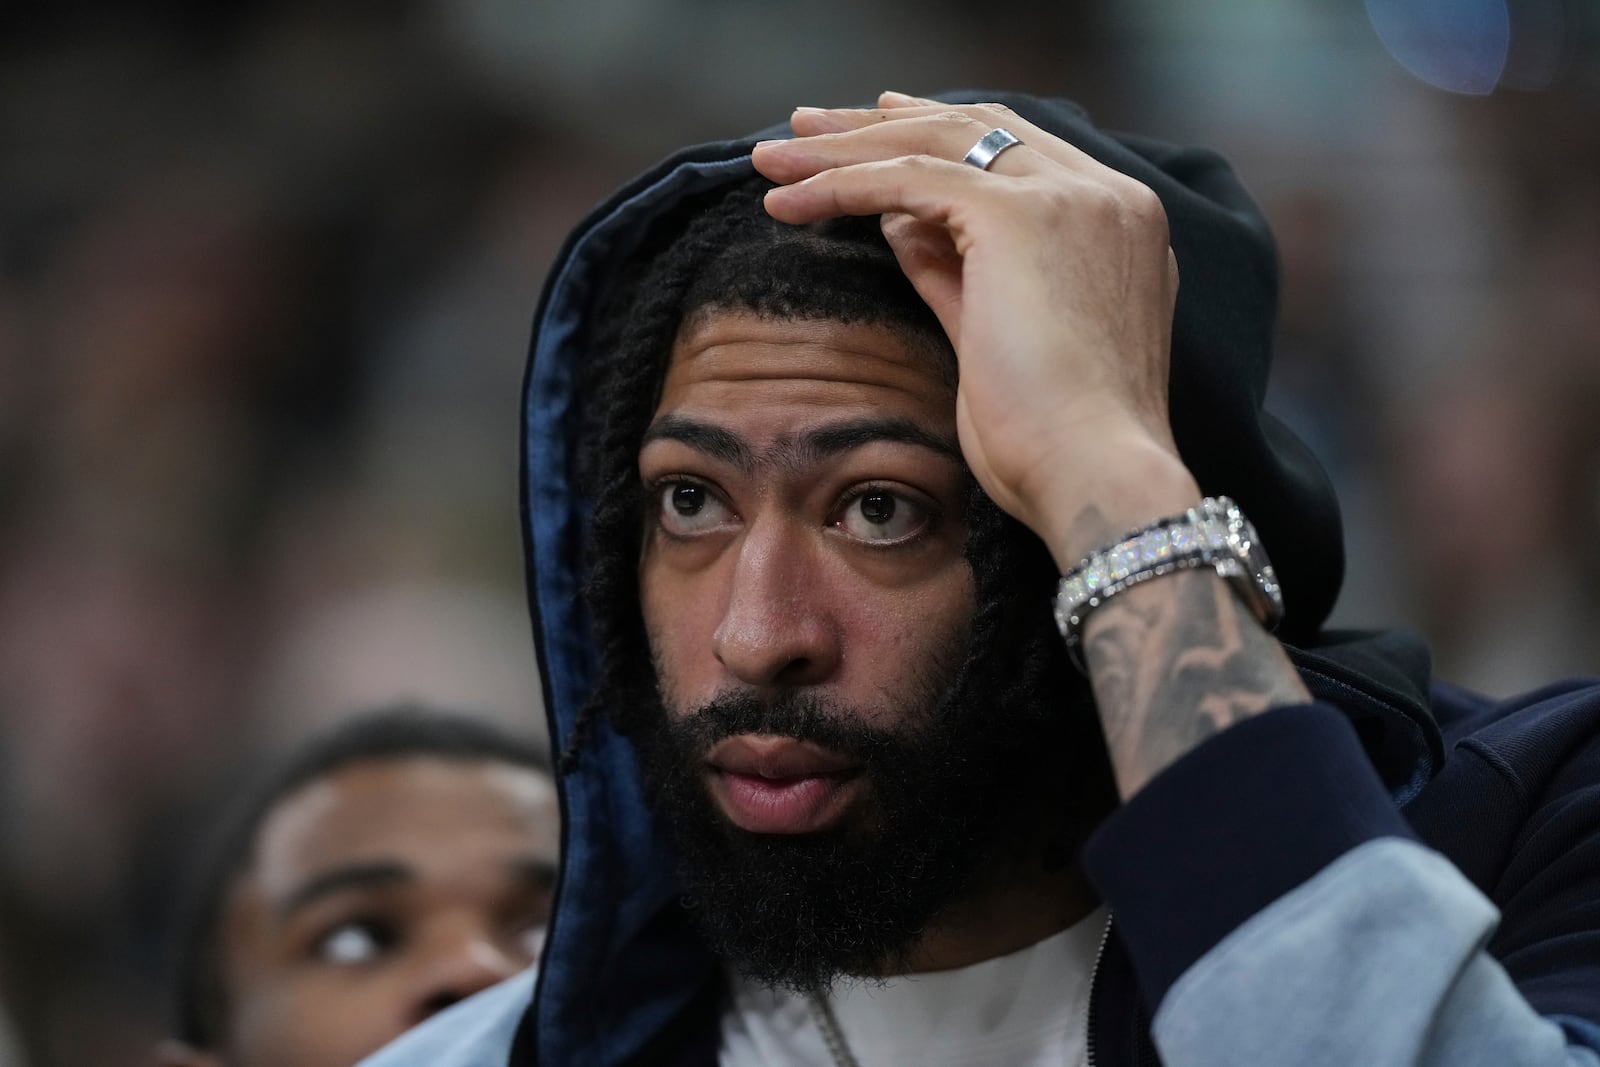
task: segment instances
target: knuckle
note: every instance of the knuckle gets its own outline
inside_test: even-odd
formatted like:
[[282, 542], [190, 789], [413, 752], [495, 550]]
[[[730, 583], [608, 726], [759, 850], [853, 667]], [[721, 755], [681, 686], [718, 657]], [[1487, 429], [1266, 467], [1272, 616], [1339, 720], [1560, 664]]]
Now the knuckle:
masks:
[[953, 133], [965, 134], [988, 129], [974, 117], [960, 110], [949, 110], [932, 117], [943, 129], [947, 129]]
[[923, 154], [907, 154], [886, 162], [886, 166], [915, 175], [925, 173], [936, 168], [939, 164], [933, 157]]
[[1118, 183], [1103, 183], [1090, 181], [1075, 189], [1075, 198], [1078, 204], [1078, 209], [1098, 218], [1115, 219], [1130, 218], [1132, 213], [1128, 202]]
[[992, 115], [1004, 118], [1008, 118], [1015, 117], [1015, 112], [1011, 107], [997, 102], [985, 102], [975, 105], [980, 109], [985, 111]]
[[1165, 220], [1165, 209], [1159, 197], [1149, 186], [1130, 178], [1125, 195], [1130, 211], [1141, 218]]
[[1165, 241], [1168, 228], [1168, 221], [1164, 206], [1158, 195], [1148, 186], [1132, 178], [1126, 178], [1117, 185], [1112, 194], [1120, 212], [1130, 225], [1149, 231], [1160, 236]]

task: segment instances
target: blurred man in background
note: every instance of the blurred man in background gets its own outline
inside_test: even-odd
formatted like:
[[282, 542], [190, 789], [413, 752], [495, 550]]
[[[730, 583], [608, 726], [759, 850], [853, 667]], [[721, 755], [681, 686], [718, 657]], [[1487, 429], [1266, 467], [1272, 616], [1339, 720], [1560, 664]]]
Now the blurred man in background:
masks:
[[199, 879], [178, 957], [176, 1035], [158, 1050], [158, 1063], [173, 1067], [345, 1067], [439, 1010], [528, 967], [540, 954], [555, 879], [559, 833], [554, 791], [541, 747], [478, 720], [403, 707], [356, 718], [314, 737], [273, 767], [229, 816]]

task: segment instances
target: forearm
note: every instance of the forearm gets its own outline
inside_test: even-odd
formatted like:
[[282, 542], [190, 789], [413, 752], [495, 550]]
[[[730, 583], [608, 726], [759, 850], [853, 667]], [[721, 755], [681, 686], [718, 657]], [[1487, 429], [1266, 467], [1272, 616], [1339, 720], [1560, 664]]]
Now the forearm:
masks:
[[[1116, 593], [1090, 614], [1083, 633], [1083, 652], [1121, 796], [1131, 797], [1159, 771], [1208, 738], [1237, 723], [1278, 706], [1309, 702], [1309, 695], [1283, 649], [1214, 570], [1204, 567], [1163, 576]], [[1119, 448], [1116, 454], [1132, 461], [1111, 479], [1067, 482], [1063, 471], [1032, 519], [1050, 546], [1063, 573], [1084, 558], [1156, 519], [1181, 512], [1197, 503], [1201, 491], [1177, 459], [1154, 442], [1146, 449]]]
[[1085, 659], [1120, 792], [1125, 799], [1139, 791], [1157, 773], [1216, 733], [1275, 707], [1309, 702], [1310, 697], [1279, 643], [1267, 633], [1221, 578], [1208, 569], [1195, 569], [1139, 585], [1111, 599], [1091, 616], [1085, 634]]
[[1383, 837], [1358, 847], [1229, 935], [1176, 982], [1156, 1013], [1153, 1032], [1165, 1062], [1175, 1067], [1218, 1067], [1240, 1063], [1293, 1063], [1307, 1067], [1457, 1067], [1474, 1064], [1514, 1067], [1600, 1066], [1600, 1055], [1529, 1006], [1502, 966], [1482, 949], [1499, 919], [1496, 910], [1445, 859], [1413, 842]]
[[[1150, 1009], [1163, 1062], [1178, 1067], [1247, 1063], [1418, 1065], [1595, 1064], [1600, 1026], [1542, 1016], [1483, 947], [1499, 915], [1450, 863], [1418, 843], [1369, 763], [1354, 730], [1334, 706], [1315, 703], [1247, 721], [1176, 762], [1101, 825], [1085, 854], [1087, 872], [1113, 913]], [[1542, 907], [1519, 921], [1544, 928], [1567, 913]]]
[[[1393, 1064], [1600, 1065], [1594, 1050], [1534, 1009], [1484, 947], [1497, 912], [1449, 863], [1412, 840], [1344, 717], [1313, 700], [1285, 653], [1223, 580], [1206, 567], [1163, 576], [1114, 595], [1092, 614], [1083, 634], [1083, 652], [1125, 808], [1099, 834], [1088, 865], [1104, 897], [1119, 918], [1154, 1017], [1153, 1033], [1165, 1063], [1193, 1067], [1238, 1063]], [[1078, 522], [1106, 545], [1147, 518], [1116, 528], [1092, 508]], [[1281, 717], [1260, 718], [1273, 708], [1293, 708]]]

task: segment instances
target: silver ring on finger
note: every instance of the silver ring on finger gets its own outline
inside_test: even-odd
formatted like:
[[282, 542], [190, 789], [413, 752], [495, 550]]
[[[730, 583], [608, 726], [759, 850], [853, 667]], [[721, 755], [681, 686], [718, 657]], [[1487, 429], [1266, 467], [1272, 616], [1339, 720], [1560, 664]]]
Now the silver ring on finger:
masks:
[[981, 170], [988, 170], [994, 161], [1004, 150], [1023, 142], [1007, 129], [997, 127], [985, 134], [966, 154], [963, 161]]

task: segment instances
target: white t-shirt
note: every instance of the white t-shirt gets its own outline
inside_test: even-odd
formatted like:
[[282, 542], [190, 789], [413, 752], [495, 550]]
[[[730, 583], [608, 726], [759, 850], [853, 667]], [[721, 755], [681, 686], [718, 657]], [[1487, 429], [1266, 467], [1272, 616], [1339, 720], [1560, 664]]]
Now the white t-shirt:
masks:
[[[830, 1002], [841, 1033], [860, 1067], [996, 1067], [1072, 1067], [1086, 1063], [1086, 1023], [1092, 971], [1107, 922], [1105, 910], [1098, 909], [1068, 929], [1014, 953], [958, 969], [895, 977], [884, 982], [842, 979], [831, 989]], [[804, 996], [762, 988], [734, 976], [732, 1002], [723, 1015], [719, 1067], [834, 1067], [813, 1008]]]

